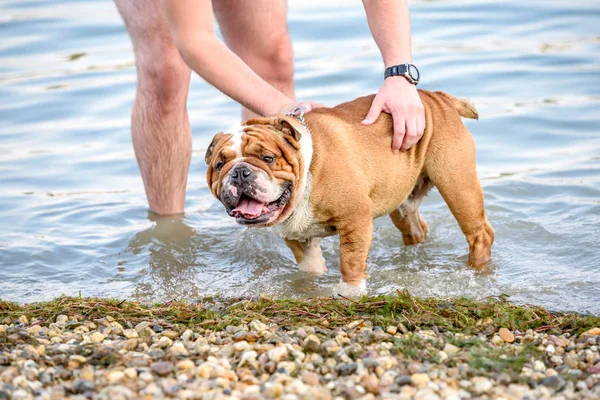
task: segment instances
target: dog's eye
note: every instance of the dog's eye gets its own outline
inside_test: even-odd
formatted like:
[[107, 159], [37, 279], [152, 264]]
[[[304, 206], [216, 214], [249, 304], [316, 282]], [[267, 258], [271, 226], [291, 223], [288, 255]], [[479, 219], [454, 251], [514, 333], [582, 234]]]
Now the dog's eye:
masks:
[[272, 164], [274, 162], [275, 158], [274, 156], [263, 156], [263, 161], [268, 164]]
[[220, 161], [216, 163], [215, 168], [217, 172], [221, 172], [220, 171], [224, 165], [224, 162]]

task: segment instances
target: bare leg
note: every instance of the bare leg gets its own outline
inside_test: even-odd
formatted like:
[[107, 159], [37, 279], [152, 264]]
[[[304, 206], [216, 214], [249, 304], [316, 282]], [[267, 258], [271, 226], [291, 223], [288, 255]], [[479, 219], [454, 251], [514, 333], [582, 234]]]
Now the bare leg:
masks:
[[285, 240], [286, 244], [290, 247], [294, 255], [300, 271], [316, 274], [322, 274], [328, 271], [322, 253], [320, 246], [320, 238], [311, 238], [306, 242], [302, 242], [294, 240]]
[[[229, 48], [243, 60], [260, 76], [268, 83], [293, 99], [294, 95], [293, 70], [293, 52], [287, 28], [287, 2], [280, 0], [255, 0], [241, 5], [239, 0], [213, 0], [213, 8], [225, 41]], [[241, 116], [245, 120], [256, 117], [254, 113], [244, 108]]]
[[190, 70], [181, 57], [172, 40], [160, 0], [115, 0], [132, 41], [137, 69], [137, 89], [131, 123], [133, 145], [151, 211], [160, 214], [176, 214], [183, 213], [188, 170], [190, 164], [192, 140], [186, 104], [190, 78]]

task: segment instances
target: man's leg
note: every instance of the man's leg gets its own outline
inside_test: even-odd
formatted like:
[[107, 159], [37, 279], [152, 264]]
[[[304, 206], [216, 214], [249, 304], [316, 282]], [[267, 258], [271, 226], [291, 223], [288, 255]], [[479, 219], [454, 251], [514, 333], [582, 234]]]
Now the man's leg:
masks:
[[[294, 100], [293, 65], [293, 52], [287, 26], [287, 2], [283, 0], [255, 0], [244, 2], [237, 0], [213, 0], [213, 8], [226, 44], [260, 76], [266, 81]], [[257, 115], [244, 108], [241, 116], [245, 120]]]
[[190, 79], [190, 70], [181, 57], [172, 40], [160, 0], [115, 0], [133, 43], [137, 73], [137, 90], [132, 115], [132, 137], [134, 149], [143, 180], [150, 209], [159, 214], [176, 214], [183, 213], [188, 170], [190, 162], [192, 141], [186, 105]]

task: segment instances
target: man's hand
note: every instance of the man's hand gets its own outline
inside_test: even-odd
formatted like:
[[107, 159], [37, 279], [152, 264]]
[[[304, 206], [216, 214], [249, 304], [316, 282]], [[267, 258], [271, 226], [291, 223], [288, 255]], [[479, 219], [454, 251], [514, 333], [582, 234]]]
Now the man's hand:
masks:
[[366, 125], [371, 125], [376, 121], [382, 111], [391, 114], [393, 121], [394, 135], [393, 133], [392, 150], [396, 152], [401, 149], [407, 150], [419, 141], [423, 134], [425, 126], [425, 119], [424, 108], [415, 86], [407, 81], [404, 77], [400, 76], [386, 78], [383, 85], [372, 102], [371, 108], [362, 123]]

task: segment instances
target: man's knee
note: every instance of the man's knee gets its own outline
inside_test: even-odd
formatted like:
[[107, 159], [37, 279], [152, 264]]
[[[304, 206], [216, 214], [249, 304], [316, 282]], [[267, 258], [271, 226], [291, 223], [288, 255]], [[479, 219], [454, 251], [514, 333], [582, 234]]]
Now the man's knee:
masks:
[[184, 107], [187, 100], [190, 78], [190, 70], [183, 60], [175, 48], [155, 51], [142, 55], [136, 60], [138, 81], [138, 93], [146, 97], [158, 107], [158, 111], [170, 112]]
[[287, 85], [292, 84], [293, 80], [293, 53], [291, 43], [288, 36], [268, 42], [255, 49], [246, 49], [252, 52], [247, 55], [249, 65], [264, 79], [276, 86]]

